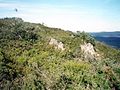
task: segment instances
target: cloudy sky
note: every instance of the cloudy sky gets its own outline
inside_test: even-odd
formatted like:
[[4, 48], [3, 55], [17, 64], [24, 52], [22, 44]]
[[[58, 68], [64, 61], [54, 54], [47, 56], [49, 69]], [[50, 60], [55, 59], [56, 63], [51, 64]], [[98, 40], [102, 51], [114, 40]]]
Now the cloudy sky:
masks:
[[[95, 32], [104, 31], [120, 31], [120, 0], [0, 0], [0, 18], [9, 17], [21, 17], [23, 20], [31, 22], [40, 23], [44, 23], [48, 26], [52, 27], [56, 27], [61, 28], [66, 30], [77, 31]], [[18, 10], [16, 13], [15, 8], [19, 9]]]

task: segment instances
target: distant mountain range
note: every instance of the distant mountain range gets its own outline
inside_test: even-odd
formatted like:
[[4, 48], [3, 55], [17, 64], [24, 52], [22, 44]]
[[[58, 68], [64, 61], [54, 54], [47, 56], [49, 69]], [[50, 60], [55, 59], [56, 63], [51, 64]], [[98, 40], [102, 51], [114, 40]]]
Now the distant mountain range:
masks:
[[90, 33], [95, 39], [109, 45], [115, 48], [120, 48], [120, 31], [117, 31], [113, 32], [94, 32]]
[[120, 31], [116, 31], [114, 32], [94, 32], [90, 33], [91, 35], [97, 37], [95, 36], [100, 37], [120, 37]]

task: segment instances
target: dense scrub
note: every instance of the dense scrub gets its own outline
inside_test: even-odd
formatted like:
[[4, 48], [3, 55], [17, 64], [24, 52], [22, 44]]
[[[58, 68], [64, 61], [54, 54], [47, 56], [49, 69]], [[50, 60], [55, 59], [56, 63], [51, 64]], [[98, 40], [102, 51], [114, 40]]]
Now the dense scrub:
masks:
[[[7, 18], [3, 19], [0, 19], [0, 89], [5, 90], [120, 90], [120, 51], [107, 46], [97, 41], [89, 35], [84, 32], [80, 32], [74, 33], [69, 31], [65, 31], [57, 28], [50, 28], [44, 25], [25, 22], [22, 19], [18, 18]], [[82, 57], [83, 53], [81, 52], [80, 45], [86, 43], [84, 42], [93, 44], [94, 47], [96, 51], [100, 54], [100, 58], [95, 58], [92, 61], [87, 59], [86, 60]], [[55, 38], [55, 39], [64, 43], [65, 51], [62, 51], [54, 48], [54, 46], [50, 45], [49, 46], [49, 42], [50, 38]]]

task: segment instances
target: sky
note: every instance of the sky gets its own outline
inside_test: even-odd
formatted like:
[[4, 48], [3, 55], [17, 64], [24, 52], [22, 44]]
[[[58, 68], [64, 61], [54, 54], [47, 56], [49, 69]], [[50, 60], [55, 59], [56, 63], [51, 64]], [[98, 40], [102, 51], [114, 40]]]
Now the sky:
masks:
[[[74, 32], [77, 31], [93, 32], [110, 31], [120, 31], [120, 0], [0, 0], [0, 18], [11, 17], [19, 17], [23, 19], [24, 21], [38, 23], [43, 23], [48, 26], [53, 27], [60, 28], [65, 30], [69, 30]], [[15, 9], [19, 10], [16, 13]]]

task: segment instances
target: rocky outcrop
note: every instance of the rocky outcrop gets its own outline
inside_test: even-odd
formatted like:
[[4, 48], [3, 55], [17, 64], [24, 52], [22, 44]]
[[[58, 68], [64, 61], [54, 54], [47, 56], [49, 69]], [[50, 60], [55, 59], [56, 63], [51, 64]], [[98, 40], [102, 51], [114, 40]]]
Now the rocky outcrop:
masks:
[[51, 38], [49, 42], [49, 45], [54, 45], [55, 49], [58, 49], [64, 51], [65, 50], [64, 45], [62, 42], [58, 42], [56, 39], [52, 38]]
[[94, 60], [99, 54], [96, 52], [95, 51], [94, 46], [90, 43], [85, 43], [82, 45], [80, 45], [81, 49], [81, 51], [83, 54], [83, 58], [85, 59]]

